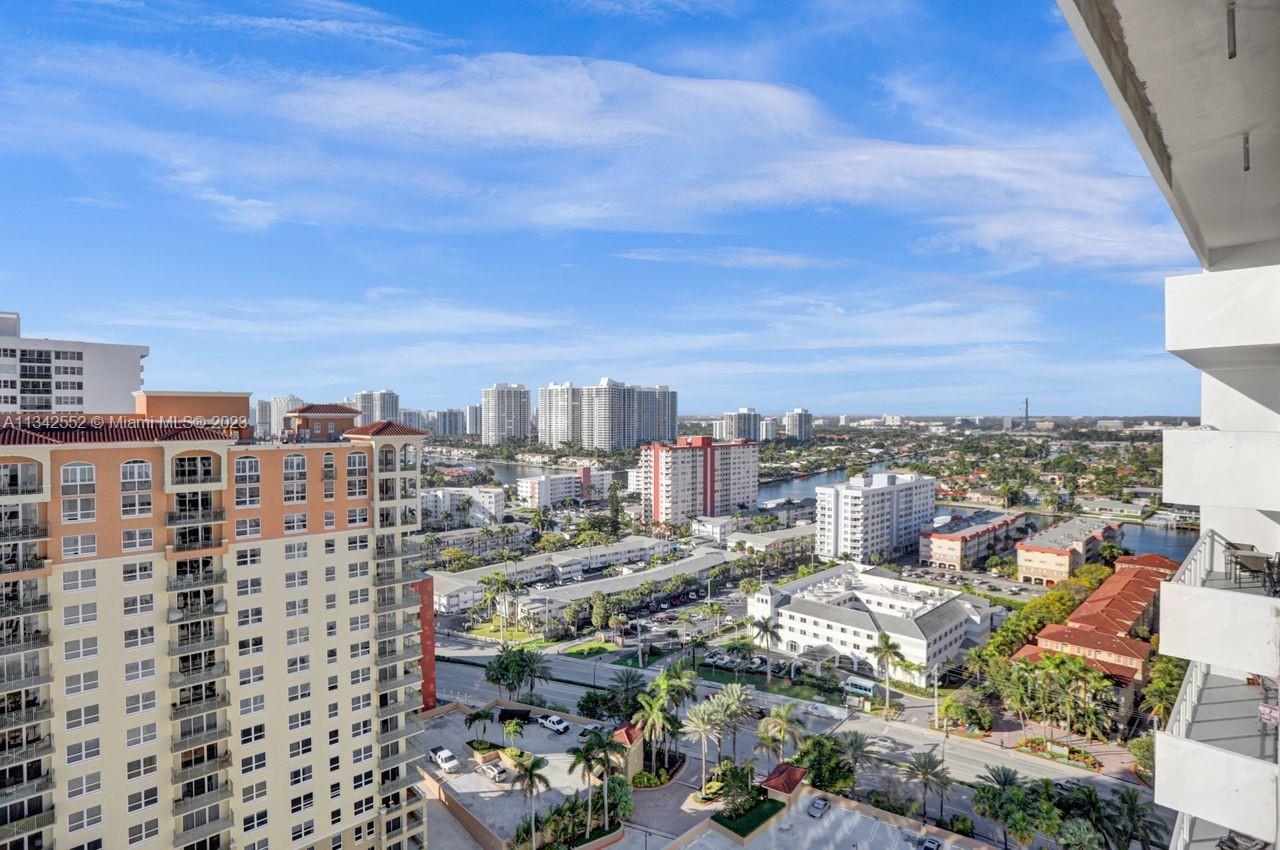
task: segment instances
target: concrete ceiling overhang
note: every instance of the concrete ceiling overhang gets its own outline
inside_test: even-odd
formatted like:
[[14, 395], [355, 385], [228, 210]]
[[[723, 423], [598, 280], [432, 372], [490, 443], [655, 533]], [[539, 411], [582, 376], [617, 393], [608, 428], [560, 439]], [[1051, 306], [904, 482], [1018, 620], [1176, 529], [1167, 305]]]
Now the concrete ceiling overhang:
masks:
[[[1228, 0], [1058, 0], [1060, 8], [1117, 109], [1205, 269], [1217, 270], [1280, 263], [1280, 0], [1238, 0], [1234, 4], [1235, 58], [1228, 57]], [[1249, 169], [1244, 168], [1244, 136], [1248, 133]]]

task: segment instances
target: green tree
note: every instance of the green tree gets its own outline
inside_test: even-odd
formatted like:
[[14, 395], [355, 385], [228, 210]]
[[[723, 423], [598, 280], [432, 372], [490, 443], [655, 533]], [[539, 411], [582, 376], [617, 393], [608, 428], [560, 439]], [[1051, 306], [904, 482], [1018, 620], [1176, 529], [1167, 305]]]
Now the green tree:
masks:
[[718, 741], [720, 736], [720, 724], [714, 706], [709, 702], [704, 702], [690, 709], [686, 714], [683, 726], [683, 734], [686, 739], [699, 744], [701, 752], [701, 780], [700, 785], [702, 796], [706, 796], [706, 775], [707, 745], [709, 741]]
[[589, 840], [593, 817], [592, 812], [594, 784], [593, 778], [598, 765], [597, 760], [598, 752], [589, 739], [582, 744], [568, 748], [565, 754], [570, 757], [570, 771], [576, 770], [587, 788], [587, 803], [583, 841]]
[[481, 730], [480, 734], [482, 739], [486, 733], [487, 725], [494, 720], [493, 712], [484, 710], [476, 710], [468, 713], [464, 718], [464, 724], [469, 732], [476, 724], [480, 725]]
[[868, 651], [875, 660], [878, 668], [883, 671], [884, 691], [884, 717], [888, 720], [890, 700], [890, 690], [889, 686], [890, 672], [895, 665], [900, 664], [906, 660], [899, 644], [890, 637], [888, 633], [881, 631], [878, 635], [877, 642], [870, 647]]
[[781, 633], [778, 625], [772, 617], [760, 617], [752, 620], [750, 624], [754, 639], [764, 646], [766, 658], [766, 686], [771, 686], [772, 660], [771, 652], [773, 645], [781, 639]]
[[758, 737], [774, 737], [798, 747], [804, 735], [805, 721], [796, 714], [796, 703], [787, 703], [782, 705], [776, 705], [759, 721], [757, 733]]
[[515, 741], [523, 736], [524, 728], [524, 724], [519, 720], [514, 718], [506, 721], [503, 725], [503, 734], [504, 742], [510, 747], [515, 745]]
[[1108, 836], [1115, 848], [1129, 848], [1136, 842], [1142, 850], [1153, 850], [1157, 847], [1163, 847], [1169, 833], [1164, 823], [1158, 816], [1154, 803], [1145, 801], [1137, 788], [1124, 788], [1112, 791], [1106, 807], [1109, 826]]
[[914, 751], [903, 766], [903, 771], [908, 778], [919, 783], [921, 787], [921, 816], [922, 824], [927, 821], [927, 800], [930, 789], [950, 779], [949, 772], [939, 755], [932, 751]]
[[531, 838], [531, 850], [536, 850], [537, 845], [536, 798], [539, 792], [550, 788], [550, 782], [543, 771], [547, 764], [547, 759], [535, 756], [528, 759], [515, 762], [514, 781], [520, 788], [525, 799], [529, 801], [531, 824], [530, 834]]
[[1065, 821], [1058, 837], [1058, 843], [1065, 850], [1107, 850], [1104, 838], [1087, 820], [1073, 818]]
[[841, 761], [849, 770], [850, 785], [849, 789], [851, 793], [855, 792], [859, 767], [873, 757], [873, 743], [871, 738], [864, 733], [856, 730], [842, 733], [836, 736]]

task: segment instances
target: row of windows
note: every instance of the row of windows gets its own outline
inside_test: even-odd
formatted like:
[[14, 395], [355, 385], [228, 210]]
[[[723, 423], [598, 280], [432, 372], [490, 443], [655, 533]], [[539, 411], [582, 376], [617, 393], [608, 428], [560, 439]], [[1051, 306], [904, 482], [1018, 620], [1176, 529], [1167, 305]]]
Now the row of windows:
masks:
[[[93, 464], [81, 460], [63, 465], [60, 475], [62, 494], [67, 495], [93, 493], [96, 483], [96, 470]], [[152, 490], [152, 463], [145, 460], [129, 460], [120, 465], [120, 484], [123, 491]], [[260, 459], [251, 455], [234, 459], [235, 484], [261, 484]], [[288, 482], [305, 482], [307, 470], [307, 457], [300, 454], [289, 454], [283, 458], [283, 481]], [[191, 474], [211, 472], [212, 458], [208, 456], [194, 457], [180, 457], [175, 459], [175, 472]], [[357, 452], [347, 455], [346, 471], [349, 478], [367, 478], [369, 460], [366, 454]], [[322, 466], [325, 471], [336, 469], [332, 453], [325, 453]]]

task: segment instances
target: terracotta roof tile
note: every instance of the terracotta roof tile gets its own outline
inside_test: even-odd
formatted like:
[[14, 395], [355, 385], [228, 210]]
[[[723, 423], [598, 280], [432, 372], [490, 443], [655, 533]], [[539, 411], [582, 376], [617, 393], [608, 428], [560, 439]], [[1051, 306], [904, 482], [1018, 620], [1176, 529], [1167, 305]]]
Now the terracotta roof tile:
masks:
[[1151, 645], [1144, 641], [1133, 638], [1122, 637], [1091, 629], [1081, 629], [1059, 624], [1048, 624], [1037, 635], [1038, 642], [1047, 640], [1084, 648], [1104, 651], [1141, 659], [1149, 658], [1152, 650]]
[[88, 423], [76, 424], [54, 421], [49, 424], [29, 424], [23, 427], [11, 426], [0, 427], [0, 445], [47, 445], [104, 443], [227, 440], [234, 439], [218, 429], [184, 423], [177, 423], [149, 420], [136, 420], [129, 422], [95, 425]]
[[[1086, 665], [1116, 680], [1121, 684], [1127, 684], [1134, 679], [1135, 669], [1085, 656], [1081, 656], [1084, 660]], [[1011, 660], [1024, 661], [1033, 665], [1046, 656], [1057, 654], [1067, 654], [1033, 645], [1025, 645], [1012, 655]]]
[[797, 766], [785, 763], [779, 763], [761, 783], [762, 787], [788, 795], [798, 788], [807, 775], [807, 770]]
[[370, 424], [349, 429], [344, 432], [345, 435], [374, 436], [429, 436], [429, 432], [408, 426], [389, 420], [381, 420]]
[[337, 404], [308, 404], [303, 406], [289, 411], [290, 414], [314, 415], [346, 415], [359, 416], [361, 411], [345, 405]]
[[1143, 554], [1121, 556], [1115, 560], [1115, 566], [1119, 568], [1125, 566], [1137, 567], [1167, 571], [1171, 573], [1176, 572], [1180, 567], [1179, 563], [1156, 553], [1141, 553]]
[[641, 740], [642, 734], [639, 728], [630, 722], [625, 722], [613, 731], [612, 736], [614, 740], [627, 746], [631, 746]]

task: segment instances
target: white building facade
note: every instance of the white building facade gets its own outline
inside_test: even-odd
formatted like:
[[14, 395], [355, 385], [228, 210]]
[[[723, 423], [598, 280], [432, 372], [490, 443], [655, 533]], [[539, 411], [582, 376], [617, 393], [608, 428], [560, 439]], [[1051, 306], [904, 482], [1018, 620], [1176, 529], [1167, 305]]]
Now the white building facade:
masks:
[[421, 494], [422, 517], [424, 521], [455, 527], [460, 525], [481, 526], [501, 523], [505, 515], [506, 502], [503, 487], [469, 487], [465, 488], [435, 488], [423, 490]]
[[724, 413], [719, 422], [713, 424], [713, 435], [719, 440], [743, 440], [756, 441], [760, 439], [761, 416], [754, 408], [744, 407], [734, 411]]
[[641, 454], [641, 496], [644, 520], [666, 525], [676, 525], [698, 516], [716, 516], [755, 509], [758, 492], [758, 443], [742, 440], [716, 443], [711, 437], [697, 436], [678, 439], [670, 443], [654, 443], [643, 447]]
[[523, 384], [498, 383], [482, 391], [482, 442], [487, 445], [496, 445], [513, 441], [525, 441], [529, 438], [530, 414], [530, 392]]
[[878, 473], [854, 477], [842, 484], [816, 488], [818, 536], [816, 552], [821, 557], [864, 561], [877, 555], [895, 556], [918, 548], [920, 528], [931, 521], [935, 508], [935, 491], [936, 479], [916, 473]]
[[678, 395], [666, 386], [650, 387], [635, 386], [603, 377], [597, 385], [577, 387], [570, 382], [549, 384], [538, 391], [538, 424], [539, 442], [547, 446], [579, 445], [588, 450], [611, 452], [649, 442], [675, 439]]
[[362, 412], [357, 422], [359, 426], [367, 425], [382, 420], [399, 421], [399, 395], [390, 389], [377, 390], [379, 391], [368, 390], [355, 393], [353, 406]]
[[804, 408], [797, 407], [782, 417], [783, 430], [787, 438], [803, 442], [811, 440], [813, 436], [814, 419], [812, 413]]

